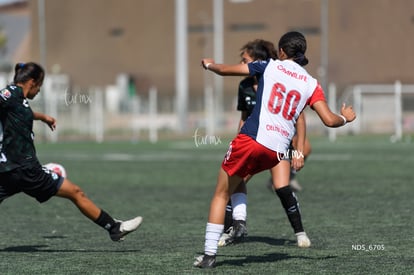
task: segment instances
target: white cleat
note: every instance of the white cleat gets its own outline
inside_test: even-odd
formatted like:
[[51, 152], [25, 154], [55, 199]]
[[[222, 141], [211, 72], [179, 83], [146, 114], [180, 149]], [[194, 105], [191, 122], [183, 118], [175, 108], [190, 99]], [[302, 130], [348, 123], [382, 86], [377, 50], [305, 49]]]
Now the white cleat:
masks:
[[122, 241], [126, 235], [134, 231], [139, 227], [142, 222], [143, 218], [139, 216], [133, 219], [125, 221], [114, 220], [116, 221], [116, 223], [115, 228], [111, 230], [110, 235], [111, 239], [114, 241]]
[[307, 232], [300, 232], [295, 234], [297, 238], [297, 246], [301, 248], [307, 248], [311, 246], [311, 242], [306, 233]]
[[223, 247], [228, 245], [234, 242], [233, 230], [231, 226], [230, 229], [229, 233], [223, 233], [220, 238], [218, 244], [219, 247]]

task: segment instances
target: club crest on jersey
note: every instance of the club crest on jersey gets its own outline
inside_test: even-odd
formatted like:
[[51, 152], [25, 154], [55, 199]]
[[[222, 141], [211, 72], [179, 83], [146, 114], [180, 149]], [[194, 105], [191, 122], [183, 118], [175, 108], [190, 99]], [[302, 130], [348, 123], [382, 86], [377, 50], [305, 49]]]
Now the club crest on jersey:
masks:
[[24, 105], [22, 106], [29, 107], [29, 103], [27, 99], [24, 99], [22, 104]]
[[3, 89], [0, 94], [1, 97], [5, 100], [6, 100], [11, 97], [11, 92], [9, 90], [5, 89]]
[[52, 171], [51, 174], [51, 175], [53, 179], [53, 180], [57, 180], [59, 177], [59, 176], [56, 172]]

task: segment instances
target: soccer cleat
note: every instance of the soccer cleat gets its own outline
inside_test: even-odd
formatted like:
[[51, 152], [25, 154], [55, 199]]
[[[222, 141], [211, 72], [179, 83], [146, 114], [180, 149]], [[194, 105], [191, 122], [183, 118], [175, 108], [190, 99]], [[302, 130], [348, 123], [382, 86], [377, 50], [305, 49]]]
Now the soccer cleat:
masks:
[[233, 222], [233, 226], [229, 228], [226, 232], [222, 234], [219, 240], [218, 245], [220, 247], [226, 246], [232, 244], [243, 241], [241, 240], [248, 235], [247, 230], [246, 222], [242, 220], [234, 220]]
[[297, 246], [301, 248], [307, 248], [311, 246], [311, 242], [306, 233], [307, 232], [300, 232], [295, 234], [297, 238]]
[[237, 242], [241, 241], [242, 239], [248, 235], [246, 221], [240, 220], [235, 220], [233, 223], [233, 228], [234, 232], [233, 237], [234, 237], [234, 241]]
[[232, 225], [226, 232], [222, 234], [219, 240], [218, 245], [220, 247], [226, 246], [234, 242], [234, 237], [233, 239], [234, 231]]
[[216, 265], [216, 256], [214, 255], [207, 255], [206, 254], [198, 256], [193, 264], [195, 267], [204, 268], [214, 268]]
[[125, 221], [115, 220], [116, 222], [115, 224], [112, 228], [109, 233], [112, 241], [123, 241], [125, 236], [130, 233], [134, 231], [139, 227], [142, 222], [143, 218], [139, 216], [133, 219]]

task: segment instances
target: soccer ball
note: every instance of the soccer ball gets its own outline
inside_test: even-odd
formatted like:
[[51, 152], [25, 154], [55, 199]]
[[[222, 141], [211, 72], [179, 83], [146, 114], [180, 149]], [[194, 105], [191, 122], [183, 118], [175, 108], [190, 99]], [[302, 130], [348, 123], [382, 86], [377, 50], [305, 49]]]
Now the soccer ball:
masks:
[[63, 177], [67, 177], [67, 174], [65, 169], [62, 165], [55, 163], [48, 163], [44, 165], [44, 167], [50, 170]]

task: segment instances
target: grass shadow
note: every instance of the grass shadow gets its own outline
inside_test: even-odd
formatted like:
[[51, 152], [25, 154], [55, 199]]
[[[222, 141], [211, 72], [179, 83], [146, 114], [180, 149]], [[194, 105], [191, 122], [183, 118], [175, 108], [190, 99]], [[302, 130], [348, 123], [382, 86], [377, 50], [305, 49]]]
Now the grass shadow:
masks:
[[51, 235], [49, 236], [43, 236], [43, 238], [48, 239], [64, 239], [68, 237], [61, 235]]
[[0, 253], [3, 252], [8, 253], [6, 252], [27, 253], [39, 252], [50, 253], [56, 253], [60, 252], [64, 253], [71, 252], [82, 252], [86, 253], [95, 252], [101, 252], [105, 253], [110, 252], [119, 252], [123, 253], [128, 252], [139, 252], [142, 250], [135, 250], [137, 249], [129, 250], [125, 250], [119, 249], [121, 250], [95, 249], [97, 250], [91, 249], [48, 249], [49, 245], [24, 245], [20, 246], [11, 246], [0, 249]]
[[296, 241], [289, 239], [278, 239], [269, 237], [261, 236], [252, 236], [248, 235], [250, 236], [245, 237], [242, 242], [248, 243], [253, 242], [258, 242], [265, 243], [271, 245], [277, 246], [292, 245], [296, 244]]
[[285, 253], [268, 253], [270, 254], [266, 254], [258, 256], [257, 255], [253, 256], [247, 256], [236, 259], [224, 260], [222, 261], [218, 260], [217, 265], [218, 266], [230, 265], [233, 266], [242, 266], [245, 264], [258, 263], [275, 262], [293, 259], [316, 260], [325, 260], [335, 258], [338, 256], [315, 257], [301, 256], [291, 256]]

